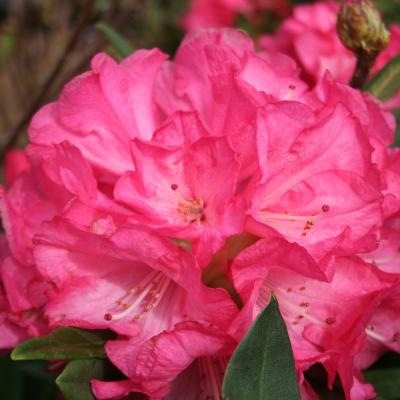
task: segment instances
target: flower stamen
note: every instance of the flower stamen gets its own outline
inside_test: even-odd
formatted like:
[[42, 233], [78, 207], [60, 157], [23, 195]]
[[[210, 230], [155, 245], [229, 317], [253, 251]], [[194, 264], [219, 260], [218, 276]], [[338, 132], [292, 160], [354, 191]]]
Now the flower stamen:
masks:
[[176, 210], [177, 214], [183, 218], [183, 223], [192, 223], [196, 222], [199, 224], [205, 221], [205, 217], [204, 212], [205, 204], [202, 198], [195, 197], [191, 198], [187, 198], [181, 194], [178, 190], [178, 185], [174, 183], [171, 185], [171, 189], [176, 196], [178, 200], [178, 204]]
[[133, 320], [140, 320], [144, 315], [148, 313], [156, 307], [167, 290], [168, 290], [171, 280], [159, 271], [153, 271], [144, 278], [138, 285], [131, 289], [122, 297], [115, 301], [115, 305], [112, 307], [112, 311], [105, 314], [103, 318], [107, 321], [116, 320], [120, 320], [134, 313]]

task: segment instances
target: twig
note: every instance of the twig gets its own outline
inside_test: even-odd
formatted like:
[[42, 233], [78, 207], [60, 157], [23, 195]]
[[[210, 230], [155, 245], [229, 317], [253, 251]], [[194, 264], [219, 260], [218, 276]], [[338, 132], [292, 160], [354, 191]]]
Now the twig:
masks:
[[6, 140], [0, 152], [0, 161], [3, 159], [7, 151], [17, 143], [21, 131], [29, 122], [36, 111], [46, 98], [48, 92], [51, 88], [58, 75], [61, 71], [69, 54], [71, 53], [77, 44], [79, 38], [85, 29], [91, 17], [96, 0], [87, 0], [86, 4], [79, 22], [78, 23], [67, 44], [63, 53], [43, 85], [41, 90], [37, 96], [34, 99], [30, 107], [12, 131]]

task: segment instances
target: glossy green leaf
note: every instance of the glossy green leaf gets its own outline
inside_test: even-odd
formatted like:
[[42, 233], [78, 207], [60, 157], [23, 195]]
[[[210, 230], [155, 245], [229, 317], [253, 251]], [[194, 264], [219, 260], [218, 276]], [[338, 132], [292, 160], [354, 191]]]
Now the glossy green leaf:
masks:
[[13, 350], [11, 357], [14, 360], [36, 360], [59, 359], [73, 359], [96, 358], [105, 358], [104, 346], [105, 340], [100, 333], [67, 327], [58, 329], [46, 336], [30, 339], [22, 343]]
[[400, 368], [384, 368], [382, 369], [372, 369], [365, 372], [364, 374], [366, 381], [372, 384], [377, 392], [380, 399], [387, 400], [400, 400]]
[[134, 50], [130, 43], [126, 40], [118, 33], [111, 27], [104, 23], [100, 22], [96, 26], [106, 37], [110, 43], [121, 57], [124, 58], [131, 54]]
[[224, 396], [230, 400], [280, 400], [285, 399], [300, 400], [299, 392], [291, 346], [285, 324], [281, 316], [276, 298], [272, 297], [269, 304], [257, 318], [250, 330], [240, 344], [231, 359], [224, 379], [223, 390]]
[[400, 89], [400, 55], [398, 55], [385, 65], [385, 67], [363, 88], [368, 91], [381, 100], [386, 101], [393, 97]]
[[74, 360], [69, 362], [62, 373], [56, 378], [56, 383], [66, 400], [95, 400], [94, 396], [92, 395], [90, 383], [91, 379], [104, 379], [105, 371], [105, 365], [103, 360], [93, 359], [88, 360]]

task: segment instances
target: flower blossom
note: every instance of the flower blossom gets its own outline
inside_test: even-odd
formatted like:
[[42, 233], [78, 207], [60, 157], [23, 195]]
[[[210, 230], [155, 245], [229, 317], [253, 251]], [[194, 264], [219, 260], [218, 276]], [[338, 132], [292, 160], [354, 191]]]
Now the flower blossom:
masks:
[[[309, 82], [316, 83], [328, 69], [336, 81], [345, 83], [349, 82], [354, 70], [356, 62], [356, 56], [342, 44], [338, 36], [336, 29], [337, 16], [339, 8], [338, 2], [327, 0], [308, 5], [299, 5], [293, 8], [293, 16], [286, 19], [274, 35], [265, 35], [261, 37], [259, 43], [261, 48], [267, 51], [278, 51], [289, 55], [295, 59], [302, 68], [305, 77]], [[376, 73], [393, 57], [400, 53], [400, 26], [393, 24], [389, 27], [391, 36], [388, 47], [380, 53], [375, 64], [372, 72]]]
[[316, 362], [320, 362], [326, 368], [328, 375], [328, 384], [331, 388], [337, 373], [340, 377], [347, 399], [358, 400], [373, 398], [374, 392], [372, 387], [364, 383], [360, 371], [357, 367], [354, 359], [369, 336], [375, 340], [374, 332], [370, 331], [369, 320], [377, 308], [381, 300], [395, 284], [395, 280], [383, 274], [378, 270], [355, 256], [347, 257], [336, 257], [334, 266], [335, 272], [332, 282], [320, 281], [313, 261], [303, 249], [297, 245], [290, 244], [279, 238], [270, 237], [261, 240], [241, 253], [232, 264], [233, 281], [245, 305], [233, 328], [239, 338], [242, 330], [247, 329], [254, 317], [268, 302], [272, 291], [276, 296], [283, 316], [286, 322], [295, 357], [297, 371], [300, 375]]
[[347, 400], [372, 399], [375, 390], [363, 381], [362, 370], [388, 349], [399, 351], [398, 344], [398, 288], [397, 248], [399, 237], [397, 220], [400, 207], [400, 171], [397, 151], [390, 148], [394, 138], [394, 117], [375, 99], [334, 80], [327, 72], [312, 89], [300, 77], [301, 71], [290, 56], [272, 51], [257, 52], [251, 39], [232, 28], [192, 32], [183, 41], [172, 61], [158, 49], [137, 51], [119, 63], [103, 53], [93, 57], [90, 70], [67, 83], [58, 100], [40, 109], [29, 126], [30, 145], [18, 156], [10, 156], [6, 186], [2, 188], [0, 208], [7, 241], [3, 250], [1, 308], [3, 348], [14, 346], [20, 341], [62, 326], [112, 330], [117, 336], [106, 344], [107, 356], [126, 378], [117, 382], [92, 381], [92, 390], [98, 399], [120, 398], [137, 391], [153, 399], [219, 399], [223, 377], [229, 358], [273, 292], [276, 297], [290, 336], [303, 399], [316, 398], [303, 373], [318, 362], [327, 369], [329, 386], [339, 375]]

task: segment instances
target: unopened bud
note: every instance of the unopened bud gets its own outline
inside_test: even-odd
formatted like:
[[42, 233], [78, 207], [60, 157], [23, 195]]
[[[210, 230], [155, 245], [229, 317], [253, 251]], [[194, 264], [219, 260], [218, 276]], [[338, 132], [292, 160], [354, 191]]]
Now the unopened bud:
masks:
[[374, 55], [385, 49], [389, 41], [390, 35], [384, 24], [381, 16], [375, 5], [373, 0], [345, 0], [342, 5], [339, 13], [337, 25], [339, 36], [342, 42], [347, 48], [356, 53], [363, 52], [361, 53]]

